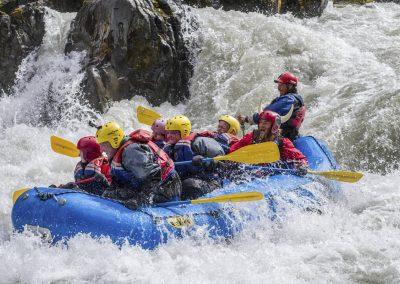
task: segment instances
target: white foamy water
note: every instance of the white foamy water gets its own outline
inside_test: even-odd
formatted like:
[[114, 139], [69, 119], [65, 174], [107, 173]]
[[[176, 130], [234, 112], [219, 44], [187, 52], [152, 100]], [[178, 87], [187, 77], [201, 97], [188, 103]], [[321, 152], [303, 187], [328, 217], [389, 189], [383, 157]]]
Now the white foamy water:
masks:
[[214, 127], [219, 114], [238, 112], [250, 113], [259, 108], [260, 101], [267, 102], [277, 94], [273, 80], [276, 75], [287, 69], [298, 73], [302, 82], [300, 89], [309, 107], [303, 132], [326, 140], [343, 166], [368, 170], [364, 179], [355, 185], [343, 185], [346, 201], [324, 205], [325, 214], [319, 215], [294, 211], [280, 224], [263, 221], [250, 226], [229, 244], [212, 242], [208, 240], [175, 240], [153, 251], [145, 251], [137, 247], [124, 246], [120, 249], [107, 240], [94, 240], [87, 236], [78, 236], [64, 245], [50, 246], [27, 234], [13, 234], [10, 216], [12, 206], [11, 195], [15, 189], [27, 186], [61, 183], [71, 180], [76, 160], [55, 154], [50, 149], [49, 138], [53, 133], [75, 142], [84, 135], [93, 134], [95, 130], [87, 125], [89, 118], [102, 122], [117, 120], [127, 131], [139, 127], [135, 114], [136, 106], [149, 104], [142, 98], [114, 103], [105, 115], [99, 115], [81, 102], [79, 85], [82, 79], [80, 60], [85, 54], [76, 53], [68, 56], [63, 55], [64, 38], [74, 14], [59, 14], [49, 9], [46, 19], [46, 35], [43, 45], [22, 63], [12, 97], [0, 98], [0, 148], [3, 162], [0, 173], [0, 283], [97, 282], [199, 282], [342, 283], [398, 283], [400, 279], [400, 173], [398, 169], [400, 129], [398, 124], [400, 101], [399, 80], [400, 6], [395, 4], [375, 4], [364, 7], [350, 6], [342, 8], [329, 7], [321, 18], [302, 20], [287, 16], [268, 17], [254, 13], [247, 14], [203, 9], [192, 10], [200, 22], [200, 31], [194, 37], [202, 40], [192, 85], [192, 98], [187, 105], [172, 106], [166, 103], [156, 109], [166, 117], [185, 112], [198, 128]]

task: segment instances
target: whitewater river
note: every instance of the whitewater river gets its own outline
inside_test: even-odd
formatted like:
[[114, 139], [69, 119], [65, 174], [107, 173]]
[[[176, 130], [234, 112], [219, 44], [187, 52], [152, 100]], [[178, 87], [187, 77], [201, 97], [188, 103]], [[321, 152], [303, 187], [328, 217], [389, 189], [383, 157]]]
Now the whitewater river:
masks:
[[229, 244], [216, 244], [208, 240], [177, 239], [153, 251], [145, 251], [137, 247], [123, 246], [120, 250], [107, 239], [94, 240], [87, 236], [78, 236], [65, 245], [51, 246], [28, 234], [13, 234], [11, 220], [11, 192], [21, 187], [64, 183], [71, 180], [76, 160], [55, 154], [50, 149], [49, 136], [55, 134], [73, 141], [96, 131], [87, 124], [89, 118], [102, 122], [117, 120], [127, 131], [139, 127], [134, 110], [139, 105], [149, 105], [143, 98], [114, 103], [103, 116], [81, 103], [79, 85], [82, 79], [80, 60], [85, 54], [76, 53], [64, 57], [63, 49], [69, 25], [75, 14], [61, 14], [48, 9], [46, 20], [46, 33], [43, 45], [23, 61], [11, 97], [4, 95], [0, 98], [0, 149], [2, 160], [0, 175], [0, 283], [85, 282], [206, 282], [335, 283], [400, 283], [400, 277], [400, 73], [400, 4], [373, 4], [361, 7], [333, 7], [331, 3], [320, 18], [300, 20], [289, 15], [268, 17], [254, 13], [227, 12], [210, 9], [191, 10], [190, 17], [198, 17], [201, 29], [187, 36], [188, 41], [199, 40], [201, 52], [196, 59], [196, 67], [191, 87], [192, 97], [187, 103], [172, 107], [167, 103], [155, 109], [166, 116], [183, 113], [191, 117], [196, 129], [213, 128], [220, 114], [251, 113], [278, 94], [273, 79], [283, 71], [289, 70], [299, 75], [301, 81], [300, 90], [309, 106], [302, 134], [311, 134], [326, 141], [343, 168], [363, 171], [366, 177], [355, 185], [342, 185], [346, 201], [326, 204], [324, 215], [297, 212], [278, 225], [265, 221], [250, 226]]

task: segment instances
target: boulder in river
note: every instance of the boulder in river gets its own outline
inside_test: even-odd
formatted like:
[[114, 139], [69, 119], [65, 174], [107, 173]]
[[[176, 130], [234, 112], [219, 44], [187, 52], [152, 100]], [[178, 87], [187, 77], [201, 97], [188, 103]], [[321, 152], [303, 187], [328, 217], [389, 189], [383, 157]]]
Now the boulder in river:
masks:
[[290, 12], [299, 17], [309, 17], [320, 16], [327, 5], [328, 0], [243, 0], [239, 1], [235, 0], [183, 0], [184, 3], [190, 5], [200, 7], [213, 7], [217, 9], [232, 10], [247, 12], [258, 12], [267, 14], [284, 13]]
[[40, 2], [34, 2], [23, 5], [19, 5], [21, 1], [3, 1], [0, 1], [0, 92], [3, 88], [6, 92], [12, 85], [14, 81], [16, 72], [23, 59], [35, 48], [41, 44], [45, 32], [44, 19], [44, 8]]
[[151, 104], [158, 105], [166, 101], [176, 104], [189, 97], [189, 82], [193, 69], [190, 59], [190, 53], [185, 44], [181, 22], [184, 15], [184, 11], [178, 2], [167, 0], [89, 0], [84, 2], [73, 23], [65, 49], [67, 53], [73, 51], [87, 51], [87, 56], [85, 66], [86, 77], [83, 83], [86, 97], [92, 106], [102, 111], [107, 107], [107, 101], [117, 101], [123, 99], [129, 99], [136, 95], [144, 96]]
[[45, 5], [51, 8], [60, 12], [77, 12], [82, 7], [84, 0], [45, 0]]

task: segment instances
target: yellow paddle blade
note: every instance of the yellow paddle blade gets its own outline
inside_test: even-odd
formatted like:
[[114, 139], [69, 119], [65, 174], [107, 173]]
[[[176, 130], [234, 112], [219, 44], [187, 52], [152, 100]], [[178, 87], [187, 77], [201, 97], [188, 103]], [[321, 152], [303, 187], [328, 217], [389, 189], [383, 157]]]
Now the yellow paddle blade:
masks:
[[211, 203], [228, 202], [241, 202], [256, 201], [261, 200], [265, 197], [264, 196], [261, 192], [239, 192], [241, 193], [228, 194], [220, 196], [209, 198], [191, 200], [191, 204]]
[[153, 110], [146, 108], [142, 106], [138, 106], [137, 111], [137, 117], [139, 122], [150, 126], [154, 123], [154, 121], [162, 117], [162, 116]]
[[308, 170], [307, 173], [315, 175], [319, 175], [329, 179], [345, 182], [354, 183], [360, 180], [363, 176], [363, 174], [358, 172], [344, 171], [314, 171]]
[[30, 189], [32, 189], [28, 187], [26, 188], [22, 188], [13, 192], [12, 201], [13, 199], [13, 205], [19, 197], [20, 196], [25, 192], [29, 190]]
[[243, 147], [227, 155], [214, 157], [213, 159], [217, 161], [222, 160], [232, 161], [236, 162], [252, 164], [258, 164], [275, 162], [280, 159], [280, 153], [277, 144], [273, 142], [263, 142], [265, 143], [254, 144]]
[[77, 148], [75, 144], [69, 141], [59, 137], [53, 135], [50, 140], [51, 144], [51, 147], [54, 152], [65, 155], [71, 157], [79, 157], [80, 152]]

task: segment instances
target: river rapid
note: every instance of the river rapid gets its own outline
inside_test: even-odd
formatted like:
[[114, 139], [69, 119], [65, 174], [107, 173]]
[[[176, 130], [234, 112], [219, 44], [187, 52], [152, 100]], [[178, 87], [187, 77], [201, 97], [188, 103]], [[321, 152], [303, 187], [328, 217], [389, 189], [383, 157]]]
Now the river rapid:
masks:
[[11, 94], [0, 94], [0, 150], [2, 157], [0, 176], [0, 283], [119, 282], [171, 282], [298, 283], [400, 283], [400, 111], [400, 5], [390, 3], [335, 7], [330, 3], [321, 18], [297, 19], [289, 15], [267, 16], [254, 13], [228, 12], [211, 9], [192, 9], [188, 16], [199, 19], [199, 31], [186, 34], [188, 42], [198, 40], [200, 53], [195, 59], [195, 70], [191, 85], [192, 99], [175, 107], [166, 103], [155, 109], [166, 117], [183, 113], [191, 118], [195, 129], [214, 129], [219, 114], [251, 113], [276, 96], [277, 92], [273, 79], [283, 71], [289, 70], [300, 76], [299, 92], [303, 94], [308, 110], [302, 132], [325, 140], [344, 169], [364, 171], [365, 177], [355, 185], [343, 184], [344, 201], [328, 203], [322, 215], [299, 212], [290, 213], [284, 222], [277, 224], [265, 221], [252, 224], [229, 244], [212, 242], [207, 239], [193, 239], [173, 240], [153, 252], [126, 245], [119, 249], [107, 239], [95, 240], [85, 235], [75, 237], [66, 244], [51, 246], [28, 234], [13, 234], [11, 225], [12, 192], [21, 187], [65, 183], [72, 179], [75, 160], [52, 153], [48, 138], [54, 134], [76, 142], [80, 137], [96, 132], [87, 123], [91, 119], [100, 123], [115, 120], [128, 131], [141, 127], [134, 114], [138, 105], [150, 106], [143, 97], [113, 103], [105, 114], [98, 114], [83, 102], [79, 85], [83, 77], [81, 62], [84, 53], [63, 54], [65, 40], [73, 14], [56, 12], [49, 9], [46, 14], [46, 33], [42, 46], [30, 54], [21, 65]]

